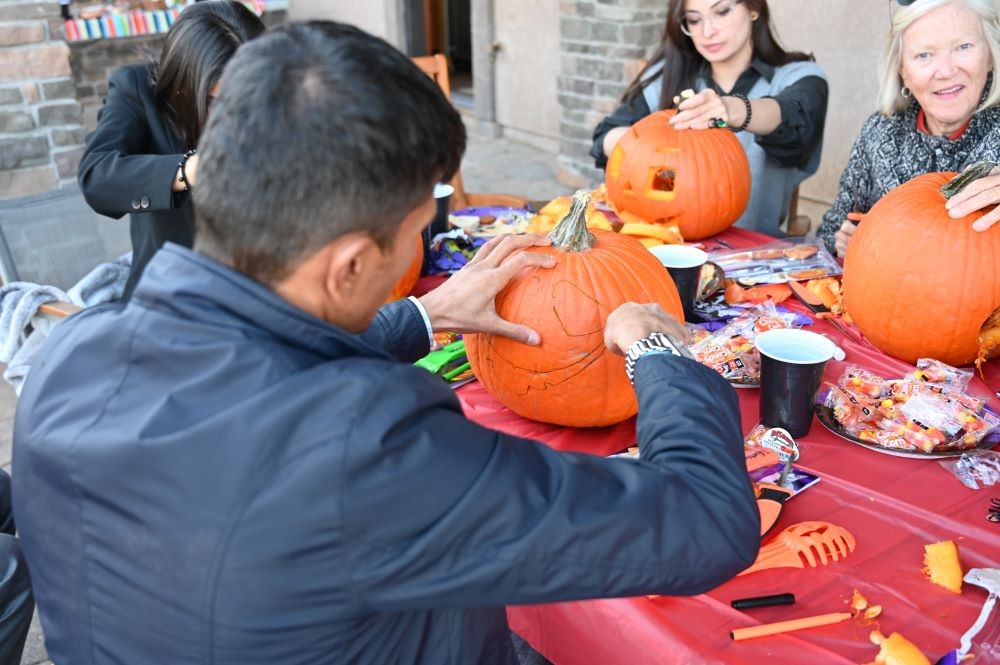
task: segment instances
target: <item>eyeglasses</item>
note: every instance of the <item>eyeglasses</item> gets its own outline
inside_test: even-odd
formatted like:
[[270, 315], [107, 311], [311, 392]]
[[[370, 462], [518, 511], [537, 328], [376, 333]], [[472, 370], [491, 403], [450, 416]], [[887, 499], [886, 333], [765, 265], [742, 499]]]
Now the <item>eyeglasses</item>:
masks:
[[703, 28], [703, 24], [707, 20], [716, 30], [721, 30], [731, 25], [735, 17], [735, 8], [742, 0], [732, 0], [715, 5], [711, 10], [707, 19], [698, 12], [688, 12], [681, 18], [680, 23], [681, 30], [685, 35], [690, 36], [696, 31]]

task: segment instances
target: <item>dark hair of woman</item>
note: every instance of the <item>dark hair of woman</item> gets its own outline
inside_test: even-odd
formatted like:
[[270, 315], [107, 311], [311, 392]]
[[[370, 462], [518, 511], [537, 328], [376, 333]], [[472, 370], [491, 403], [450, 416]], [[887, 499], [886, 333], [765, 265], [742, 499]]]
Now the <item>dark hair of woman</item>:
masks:
[[194, 4], [183, 10], [168, 33], [158, 61], [154, 67], [151, 81], [157, 106], [187, 150], [194, 148], [207, 121], [211, 90], [220, 78], [225, 66], [240, 45], [262, 34], [266, 28], [258, 17], [241, 3], [231, 0], [213, 0]]
[[[652, 80], [644, 81], [646, 73], [659, 63], [663, 63], [662, 77], [663, 83], [659, 109], [672, 107], [674, 97], [683, 90], [691, 87], [707, 62], [696, 49], [691, 38], [681, 31], [681, 22], [684, 16], [684, 0], [670, 0], [664, 34], [661, 43], [650, 58], [648, 63], [623, 94], [623, 102], [628, 103], [635, 99]], [[800, 52], [787, 52], [779, 43], [774, 33], [769, 10], [766, 0], [736, 0], [735, 4], [743, 4], [751, 13], [756, 11], [759, 15], [752, 28], [753, 57], [758, 58], [766, 64], [777, 67], [793, 62], [814, 60], [813, 56]]]

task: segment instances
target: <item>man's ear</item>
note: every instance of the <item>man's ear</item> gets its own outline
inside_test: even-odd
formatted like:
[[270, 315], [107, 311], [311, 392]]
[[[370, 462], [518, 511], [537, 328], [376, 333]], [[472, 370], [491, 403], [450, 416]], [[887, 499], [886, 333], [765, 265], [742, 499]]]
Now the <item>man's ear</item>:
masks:
[[361, 231], [344, 235], [331, 242], [325, 249], [325, 274], [322, 281], [329, 301], [338, 308], [343, 307], [348, 311], [355, 309], [358, 295], [371, 287], [372, 279], [381, 268], [382, 250], [371, 236]]

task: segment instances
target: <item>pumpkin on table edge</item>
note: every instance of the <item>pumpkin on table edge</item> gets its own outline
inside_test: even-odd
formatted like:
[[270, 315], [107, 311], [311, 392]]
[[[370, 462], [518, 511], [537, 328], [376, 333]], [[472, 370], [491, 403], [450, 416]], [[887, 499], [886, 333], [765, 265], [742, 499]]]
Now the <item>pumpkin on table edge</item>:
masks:
[[848, 247], [843, 274], [844, 306], [862, 332], [880, 350], [912, 364], [920, 357], [933, 358], [954, 366], [967, 365], [978, 357], [980, 328], [1000, 304], [1000, 224], [982, 232], [972, 231], [972, 223], [986, 212], [976, 211], [959, 220], [949, 217], [941, 189], [956, 173], [928, 173], [915, 178], [889, 192], [873, 206], [860, 223]]
[[676, 110], [657, 111], [634, 124], [613, 149], [606, 168], [606, 183], [609, 200], [617, 210], [631, 213], [648, 223], [676, 223], [685, 240], [699, 240], [713, 236], [730, 227], [745, 211], [750, 196], [751, 176], [748, 160], [739, 140], [726, 128], [675, 130], [668, 122]]
[[680, 320], [684, 320], [678, 292], [664, 267], [635, 238], [606, 231], [589, 232], [585, 223], [587, 192], [577, 192], [570, 212], [551, 233], [552, 245], [525, 250], [556, 256], [557, 264], [552, 268], [534, 268], [515, 278], [495, 299], [496, 311], [502, 318], [534, 328], [540, 334], [541, 344], [532, 346], [496, 335], [478, 334], [465, 336], [467, 354], [475, 374], [489, 393], [518, 415], [535, 420], [575, 427], [603, 426], [617, 423], [637, 413], [636, 397], [626, 375], [624, 358], [609, 351], [604, 342], [604, 329], [608, 315], [624, 302], [657, 303]]
[[424, 254], [422, 235], [416, 236], [416, 252], [410, 264], [404, 273], [400, 277], [386, 301], [387, 303], [402, 299], [409, 296], [420, 277], [423, 264]]

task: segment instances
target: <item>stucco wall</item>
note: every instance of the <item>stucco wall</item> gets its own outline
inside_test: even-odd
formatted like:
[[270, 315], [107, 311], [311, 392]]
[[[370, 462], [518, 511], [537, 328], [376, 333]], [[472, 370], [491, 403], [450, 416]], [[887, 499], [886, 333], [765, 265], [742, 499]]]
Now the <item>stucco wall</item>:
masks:
[[821, 201], [822, 205], [810, 205], [808, 199], [802, 202], [800, 211], [810, 215], [816, 223], [836, 193], [840, 174], [846, 164], [853, 141], [866, 118], [874, 111], [879, 77], [879, 61], [888, 36], [890, 4], [868, 0], [838, 0], [833, 4], [816, 0], [769, 0], [778, 33], [786, 48], [811, 52], [827, 74], [830, 87], [830, 98], [822, 159], [819, 172], [803, 184], [799, 192], [803, 198]]
[[371, 33], [389, 40], [387, 21], [387, 0], [291, 0], [289, 7], [289, 19], [294, 20], [328, 19], [352, 24]]
[[558, 100], [559, 48], [559, 3], [553, 0], [495, 0], [495, 39], [501, 46], [496, 57], [496, 104], [497, 120], [505, 135], [552, 152], [558, 151], [561, 111]]
[[[819, 173], [802, 185], [801, 211], [817, 220], [834, 196], [853, 141], [865, 118], [874, 110], [878, 79], [878, 64], [887, 35], [890, 5], [870, 0], [838, 0], [834, 3], [817, 0], [769, 0], [779, 35], [787, 48], [811, 52], [827, 73], [830, 85], [830, 104], [825, 135], [823, 157]], [[561, 110], [558, 99], [560, 3], [554, 0], [494, 0], [495, 40], [501, 46], [496, 55], [496, 120], [507, 136], [554, 152], [558, 151]], [[293, 19], [325, 17], [348, 22], [393, 41], [388, 22], [390, 0], [291, 0], [290, 14]], [[489, 45], [476, 44], [474, 48], [488, 49]], [[649, 48], [653, 44], [635, 44]]]

